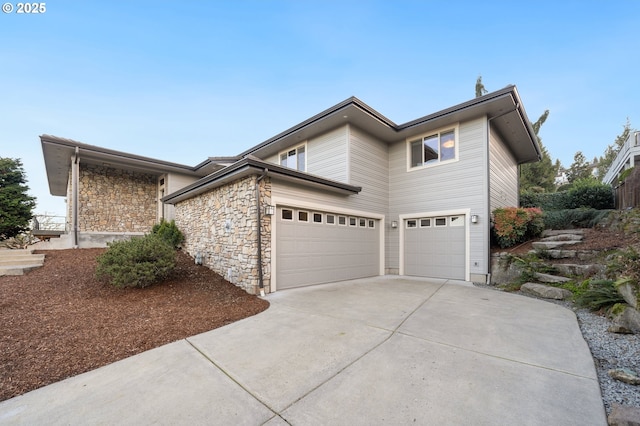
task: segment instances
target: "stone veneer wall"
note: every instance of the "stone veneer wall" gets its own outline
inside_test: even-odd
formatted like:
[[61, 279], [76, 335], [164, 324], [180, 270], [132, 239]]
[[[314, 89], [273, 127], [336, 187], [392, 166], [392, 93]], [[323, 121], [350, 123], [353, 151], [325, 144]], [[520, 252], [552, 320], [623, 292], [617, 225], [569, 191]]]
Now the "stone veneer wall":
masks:
[[79, 176], [79, 230], [86, 232], [149, 232], [157, 220], [157, 183], [154, 175], [95, 165], [81, 164]]
[[[258, 176], [249, 176], [176, 204], [175, 218], [176, 224], [185, 236], [184, 248], [194, 258], [199, 252], [202, 256], [203, 264], [222, 276], [227, 280], [253, 294], [259, 293], [259, 276], [258, 269], [256, 199], [255, 183]], [[271, 262], [271, 218], [261, 215], [263, 280], [265, 292], [270, 292]], [[266, 178], [260, 182], [261, 213], [271, 200], [271, 182]]]

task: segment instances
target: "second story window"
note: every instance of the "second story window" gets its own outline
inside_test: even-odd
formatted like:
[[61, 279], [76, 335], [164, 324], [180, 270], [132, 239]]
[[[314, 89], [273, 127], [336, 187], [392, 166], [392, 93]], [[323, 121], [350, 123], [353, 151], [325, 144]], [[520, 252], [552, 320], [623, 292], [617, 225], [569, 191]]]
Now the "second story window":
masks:
[[281, 153], [280, 154], [280, 165], [286, 167], [301, 171], [306, 171], [306, 148], [304, 144]]
[[456, 160], [457, 157], [456, 152], [456, 133], [455, 129], [447, 129], [449, 130], [434, 133], [417, 139], [408, 141], [410, 153], [410, 168], [415, 168], [438, 164], [449, 161]]

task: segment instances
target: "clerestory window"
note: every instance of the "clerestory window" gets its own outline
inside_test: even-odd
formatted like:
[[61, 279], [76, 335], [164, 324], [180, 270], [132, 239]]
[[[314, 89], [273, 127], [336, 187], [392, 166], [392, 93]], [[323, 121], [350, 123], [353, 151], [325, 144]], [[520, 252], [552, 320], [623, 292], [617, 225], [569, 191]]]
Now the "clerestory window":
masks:
[[306, 145], [301, 145], [299, 146], [284, 152], [280, 153], [280, 165], [286, 167], [297, 170], [302, 171], [306, 171]]

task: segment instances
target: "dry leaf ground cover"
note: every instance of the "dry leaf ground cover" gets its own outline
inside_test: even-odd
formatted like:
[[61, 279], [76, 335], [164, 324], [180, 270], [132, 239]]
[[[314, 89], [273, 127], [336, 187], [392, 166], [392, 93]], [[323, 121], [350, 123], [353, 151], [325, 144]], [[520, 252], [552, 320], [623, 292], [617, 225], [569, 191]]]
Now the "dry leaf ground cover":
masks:
[[168, 279], [161, 283], [142, 289], [118, 289], [95, 279], [96, 258], [104, 249], [41, 250], [46, 256], [44, 266], [21, 276], [0, 276], [0, 400], [4, 400], [147, 350], [228, 324], [263, 311], [269, 306], [268, 302], [252, 295], [229, 283], [206, 267], [195, 265], [192, 258], [178, 251], [176, 269]]

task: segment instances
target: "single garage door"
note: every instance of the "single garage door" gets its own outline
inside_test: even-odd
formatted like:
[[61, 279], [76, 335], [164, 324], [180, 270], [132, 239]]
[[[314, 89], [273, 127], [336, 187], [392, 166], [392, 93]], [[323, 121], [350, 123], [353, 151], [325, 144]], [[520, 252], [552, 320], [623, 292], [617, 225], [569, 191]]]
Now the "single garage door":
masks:
[[329, 212], [282, 207], [277, 209], [276, 244], [276, 289], [282, 289], [379, 275], [380, 267], [380, 220], [368, 217], [343, 215]]
[[465, 215], [454, 215], [441, 217], [427, 217], [404, 220], [404, 274], [412, 276], [417, 276], [465, 280], [466, 257], [465, 236]]

